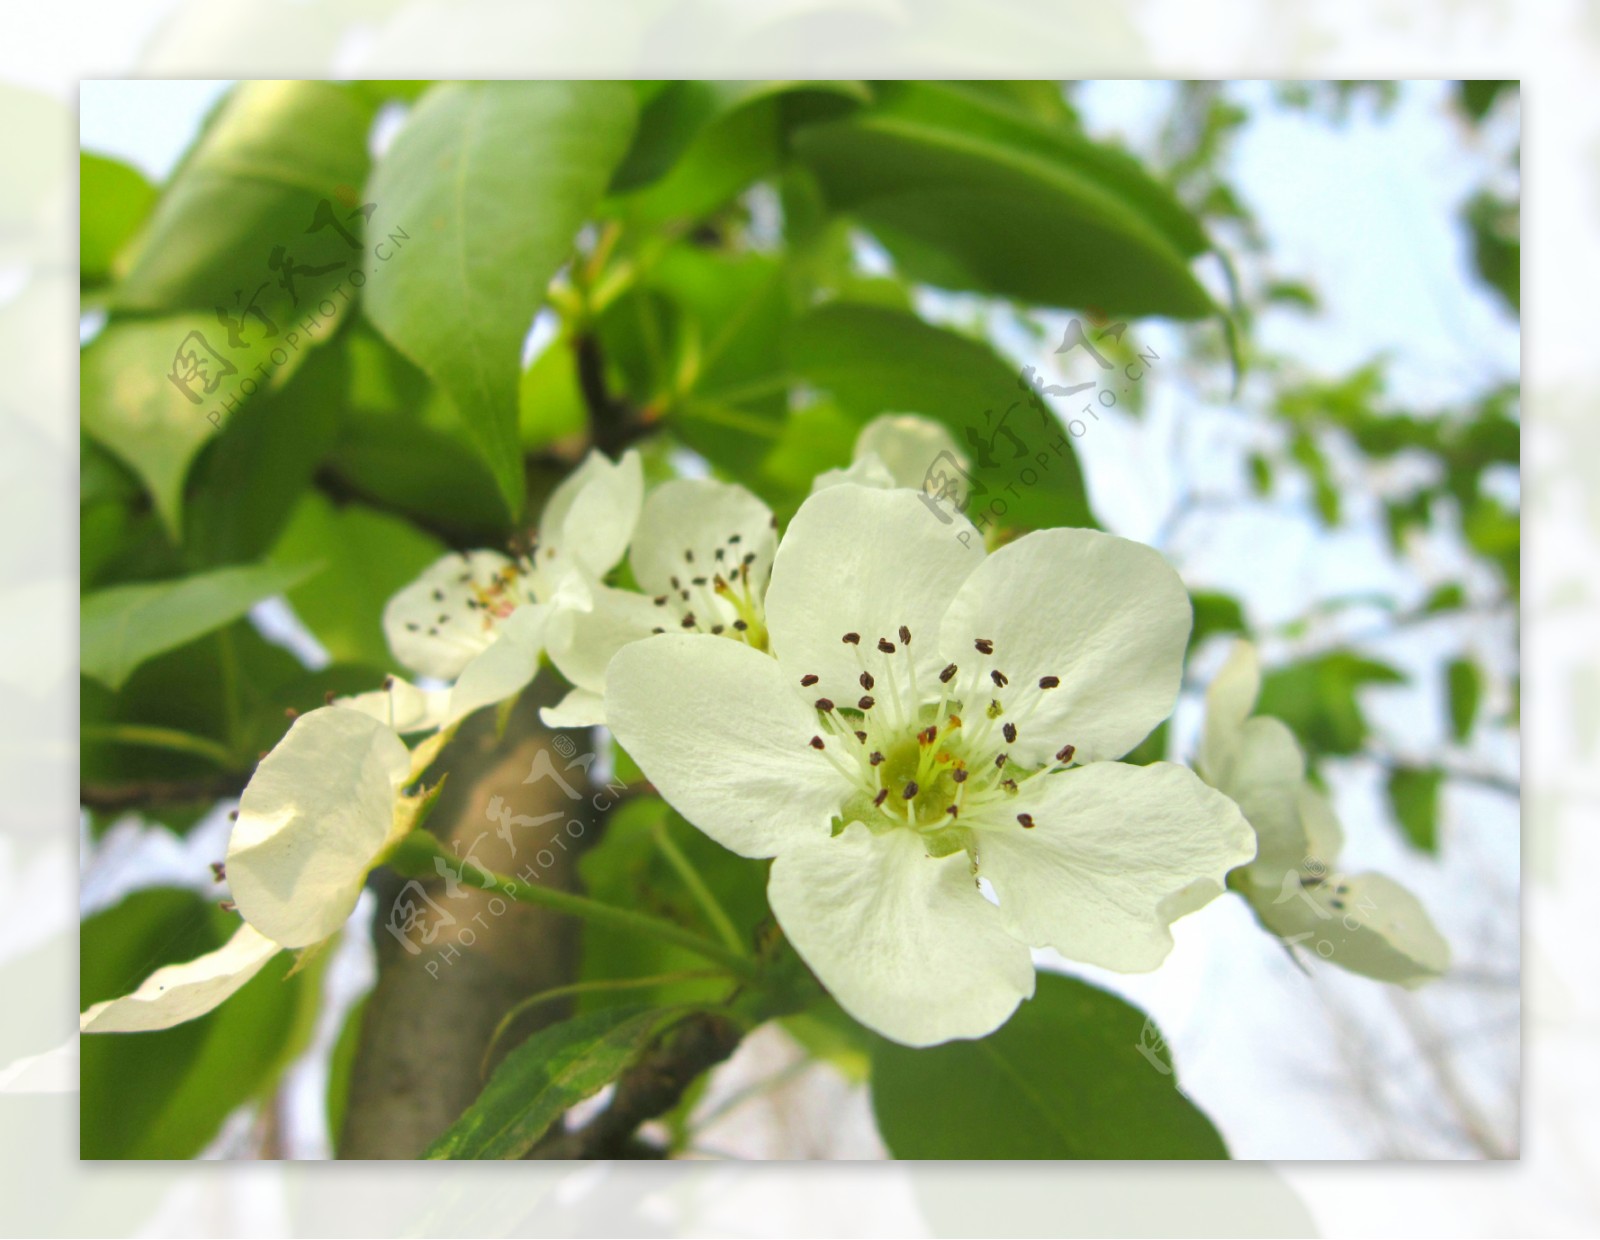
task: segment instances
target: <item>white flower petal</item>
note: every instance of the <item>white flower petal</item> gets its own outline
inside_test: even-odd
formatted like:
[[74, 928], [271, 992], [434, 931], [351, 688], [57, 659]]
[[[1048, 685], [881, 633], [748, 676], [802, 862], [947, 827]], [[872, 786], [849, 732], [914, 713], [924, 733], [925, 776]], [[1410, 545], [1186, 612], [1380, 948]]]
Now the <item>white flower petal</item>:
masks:
[[639, 518], [643, 495], [642, 467], [638, 452], [630, 450], [614, 463], [597, 451], [591, 451], [579, 467], [554, 490], [540, 518], [540, 567], [553, 551], [557, 560], [571, 560], [594, 578], [602, 577], [622, 559]]
[[1192, 910], [1199, 895], [1220, 892], [1228, 871], [1254, 856], [1255, 837], [1232, 801], [1203, 783], [1187, 768], [1163, 762], [1143, 767], [1107, 762], [1028, 780], [1002, 812], [1031, 814], [1035, 827], [1025, 830], [1016, 820], [976, 826], [979, 872], [993, 882], [1007, 928], [1033, 946], [1054, 948], [1065, 957], [1125, 972], [1142, 972], [1156, 968], [1171, 950], [1170, 920]]
[[542, 721], [548, 728], [573, 728], [588, 727], [605, 724], [605, 704], [603, 695], [583, 688], [574, 688], [557, 705], [541, 708], [540, 715]]
[[558, 611], [552, 615], [547, 633], [547, 647], [552, 662], [577, 689], [596, 699], [595, 709], [602, 713], [590, 723], [604, 723], [602, 699], [607, 668], [618, 649], [649, 636], [664, 623], [678, 629], [677, 613], [667, 614], [667, 609], [655, 606], [649, 598], [635, 592], [600, 586], [595, 590], [592, 609], [584, 612]]
[[855, 822], [836, 838], [822, 838], [781, 852], [772, 865], [768, 890], [771, 906], [791, 943], [844, 1009], [865, 1025], [905, 1045], [926, 1046], [956, 1038], [979, 1038], [999, 1027], [1034, 989], [1034, 972], [1028, 948], [1004, 929], [999, 910], [979, 892], [965, 853], [933, 859], [916, 833], [896, 828], [877, 835]]
[[1310, 852], [1308, 836], [1302, 822], [1302, 791], [1305, 781], [1305, 766], [1302, 751], [1288, 727], [1274, 717], [1264, 716], [1248, 719], [1238, 732], [1226, 780], [1214, 785], [1234, 800], [1258, 836], [1258, 855], [1251, 867], [1253, 876], [1269, 875], [1274, 884], [1287, 872], [1297, 868]]
[[970, 462], [942, 423], [918, 415], [901, 413], [880, 415], [868, 423], [859, 434], [854, 447], [854, 457], [858, 462], [870, 456], [878, 459], [892, 477], [896, 486], [922, 490], [932, 468], [943, 455], [965, 472], [970, 470]]
[[851, 785], [809, 741], [821, 729], [815, 714], [790, 686], [778, 662], [744, 644], [716, 636], [668, 634], [631, 644], [617, 653], [608, 670], [605, 709], [609, 728], [665, 799], [704, 833], [743, 856], [763, 857], [806, 837], [823, 837]]
[[242, 914], [256, 929], [284, 947], [302, 947], [321, 941], [341, 927], [354, 908], [367, 874], [393, 832], [397, 795], [409, 776], [410, 753], [394, 731], [358, 711], [326, 706], [299, 717], [279, 744], [261, 761], [241, 797], [226, 856], [226, 872], [233, 899]]
[[86, 1033], [138, 1032], [168, 1028], [210, 1012], [246, 984], [282, 947], [244, 922], [225, 945], [195, 960], [158, 969], [129, 995], [95, 1004], [80, 1015], [80, 1031]]
[[[1014, 758], [1028, 765], [1043, 764], [1066, 743], [1075, 746], [1080, 763], [1122, 757], [1170, 714], [1179, 689], [1191, 617], [1189, 598], [1179, 577], [1158, 552], [1139, 543], [1086, 529], [1051, 529], [1031, 533], [993, 553], [966, 579], [944, 619], [939, 646], [963, 670], [955, 684], [969, 683], [974, 671], [980, 686], [990, 670], [999, 670], [1012, 681], [1006, 701], [1008, 717], [1017, 722], [1021, 738], [1010, 747]], [[993, 641], [993, 656], [979, 655], [973, 643], [980, 638]], [[1042, 691], [1037, 684], [1045, 676], [1059, 677], [1059, 687]]]
[[815, 477], [809, 494], [834, 486], [852, 484], [875, 489], [893, 489], [899, 484], [888, 468], [876, 455], [870, 454], [856, 458], [849, 467], [828, 469]]
[[357, 711], [385, 724], [400, 734], [436, 730], [445, 723], [450, 696], [450, 689], [422, 689], [397, 676], [390, 676], [388, 688], [334, 699], [333, 706]]
[[[983, 540], [963, 517], [944, 525], [917, 494], [907, 490], [877, 490], [843, 484], [808, 497], [791, 522], [778, 549], [766, 602], [770, 647], [791, 677], [814, 673], [822, 679], [818, 691], [842, 701], [854, 698], [863, 654], [872, 668], [878, 667], [875, 644], [882, 638], [900, 647], [899, 627], [909, 628], [919, 683], [926, 693], [938, 688], [940, 619], [959, 586], [983, 560]], [[854, 649], [841, 640], [845, 633], [859, 633], [861, 645]]]
[[537, 673], [551, 609], [544, 604], [524, 604], [500, 624], [495, 641], [463, 669], [450, 694], [449, 706], [444, 721], [446, 725], [457, 722], [480, 708], [498, 703], [521, 691]]
[[1291, 874], [1278, 891], [1259, 891], [1254, 900], [1261, 922], [1292, 945], [1351, 972], [1412, 988], [1444, 972], [1449, 967], [1450, 949], [1413, 893], [1380, 873], [1349, 875], [1337, 874], [1310, 888], [1302, 887], [1298, 876]]
[[[742, 486], [705, 479], [667, 481], [653, 490], [645, 502], [629, 557], [635, 576], [646, 594], [657, 595], [690, 588], [692, 595], [704, 592], [692, 588], [693, 579], [703, 577], [710, 581], [718, 574], [731, 581], [748, 555], [754, 557], [749, 564], [749, 585], [759, 600], [770, 573], [776, 539], [771, 510]], [[693, 596], [685, 605], [698, 606]]]
[[383, 625], [390, 649], [400, 664], [418, 675], [452, 681], [473, 658], [493, 642], [497, 620], [488, 610], [471, 606], [485, 591], [505, 592], [502, 576], [513, 564], [507, 557], [488, 550], [442, 557], [389, 600], [383, 615]]
[[1241, 641], [1233, 645], [1228, 658], [1207, 689], [1205, 723], [1197, 764], [1204, 777], [1216, 787], [1223, 787], [1229, 777], [1229, 769], [1236, 755], [1240, 731], [1253, 710], [1259, 694], [1260, 674], [1257, 653], [1252, 643]]
[[1299, 788], [1298, 801], [1301, 827], [1305, 842], [1305, 857], [1321, 864], [1324, 870], [1331, 869], [1342, 850], [1343, 840], [1342, 828], [1327, 797], [1308, 783]]

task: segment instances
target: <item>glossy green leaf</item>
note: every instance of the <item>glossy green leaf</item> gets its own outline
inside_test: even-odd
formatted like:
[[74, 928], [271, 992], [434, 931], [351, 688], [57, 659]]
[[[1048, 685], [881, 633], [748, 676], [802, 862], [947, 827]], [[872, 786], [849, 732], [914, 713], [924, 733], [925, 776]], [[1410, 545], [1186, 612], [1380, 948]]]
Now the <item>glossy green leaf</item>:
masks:
[[[315, 998], [314, 975], [306, 974], [284, 981], [290, 960], [285, 954], [209, 1015], [168, 1030], [144, 1033], [87, 1035], [80, 1040], [80, 1157], [87, 1159], [184, 1159], [198, 1155], [233, 1109], [264, 1094], [304, 1036], [307, 1003]], [[159, 966], [192, 959], [221, 945], [240, 922], [202, 897], [186, 891], [156, 888], [138, 891], [114, 907], [87, 918], [81, 926], [79, 988], [83, 1006], [129, 992]]]
[[1263, 677], [1256, 713], [1274, 716], [1284, 721], [1313, 754], [1352, 754], [1361, 748], [1369, 731], [1356, 693], [1365, 686], [1402, 683], [1406, 677], [1389, 665], [1345, 651], [1336, 651], [1268, 672]]
[[1459, 743], [1464, 742], [1471, 732], [1479, 711], [1482, 687], [1481, 675], [1476, 664], [1468, 659], [1456, 659], [1449, 663], [1446, 670], [1449, 713], [1453, 738]]
[[79, 159], [79, 222], [80, 278], [86, 285], [106, 281], [115, 274], [118, 257], [148, 217], [157, 200], [157, 191], [136, 168], [121, 161], [88, 152], [81, 152]]
[[1388, 793], [1395, 816], [1408, 841], [1419, 850], [1432, 854], [1438, 851], [1438, 819], [1442, 773], [1435, 768], [1399, 767], [1392, 771], [1388, 779]]
[[288, 380], [302, 355], [279, 348], [282, 364], [277, 363], [271, 342], [248, 334], [235, 349], [213, 319], [197, 314], [152, 319], [114, 320], [83, 351], [80, 358], [80, 411], [84, 431], [130, 466], [143, 482], [175, 543], [181, 526], [184, 487], [193, 460], [207, 440], [250, 400]]
[[796, 151], [817, 175], [832, 206], [855, 216], [881, 239], [909, 274], [926, 282], [1055, 306], [1096, 307], [1111, 315], [1156, 314], [1188, 319], [1213, 314], [1216, 307], [1190, 271], [1189, 261], [1209, 244], [1192, 216], [1132, 158], [1063, 126], [1044, 125], [991, 98], [950, 84], [900, 83], [884, 86], [879, 104], [837, 122], [805, 127], [795, 134]]
[[[986, 344], [947, 329], [932, 326], [913, 315], [880, 306], [834, 303], [814, 309], [797, 323], [791, 334], [791, 370], [829, 393], [860, 425], [887, 411], [918, 413], [946, 424], [969, 459], [972, 495], [967, 514], [1003, 526], [1095, 526], [1069, 428], [1024, 379]], [[1093, 423], [1080, 421], [1084, 434], [1094, 434]]]
[[510, 513], [520, 514], [524, 496], [522, 454], [517, 430], [521, 348], [552, 276], [567, 257], [577, 232], [599, 201], [632, 136], [636, 107], [632, 90], [615, 82], [503, 82], [441, 85], [424, 96], [373, 173], [367, 196], [377, 204], [369, 232], [375, 237], [409, 238], [385, 260], [375, 243], [368, 261], [364, 304], [372, 320], [393, 344], [430, 374], [453, 401], [487, 461]]
[[[369, 164], [367, 138], [375, 104], [344, 85], [321, 81], [250, 81], [235, 87], [213, 113], [197, 142], [174, 173], [142, 237], [131, 269], [116, 291], [116, 306], [144, 311], [202, 310], [215, 328], [217, 306], [242, 317], [245, 331], [284, 340], [360, 265], [361, 193]], [[263, 316], [243, 313], [254, 304]], [[302, 338], [329, 330], [320, 326]]]
[[81, 602], [80, 651], [82, 671], [116, 691], [135, 669], [150, 658], [183, 645], [245, 615], [255, 604], [281, 593], [310, 577], [321, 565], [301, 563], [289, 566], [269, 565], [226, 568], [174, 580], [118, 586], [86, 596]]
[[1222, 1159], [1229, 1154], [1211, 1122], [1179, 1089], [1165, 1041], [1149, 1017], [1119, 998], [1079, 980], [1041, 972], [1036, 993], [1001, 1029], [985, 1038], [913, 1050], [880, 1039], [871, 1059], [873, 1108], [881, 1134], [896, 1158], [904, 1159]]
[[521, 1044], [503, 1060], [476, 1101], [424, 1154], [429, 1159], [517, 1159], [531, 1149], [571, 1107], [593, 1095], [624, 1073], [658, 1036], [684, 1017], [685, 1009], [664, 1010], [632, 1006], [604, 1008], [545, 1028]]
[[333, 658], [387, 669], [394, 663], [380, 621], [388, 599], [447, 551], [445, 546], [406, 521], [354, 503], [339, 507], [315, 492], [302, 499], [270, 556], [273, 562], [286, 568], [323, 565], [321, 570], [288, 591], [288, 600], [301, 620]]

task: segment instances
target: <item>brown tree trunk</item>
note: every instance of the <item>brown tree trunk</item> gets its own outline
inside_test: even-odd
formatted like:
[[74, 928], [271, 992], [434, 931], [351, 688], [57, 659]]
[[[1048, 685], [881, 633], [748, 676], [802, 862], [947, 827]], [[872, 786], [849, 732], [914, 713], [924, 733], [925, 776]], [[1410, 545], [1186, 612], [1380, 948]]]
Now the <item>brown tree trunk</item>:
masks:
[[[496, 1026], [519, 999], [574, 980], [580, 929], [570, 918], [436, 879], [423, 884], [428, 897], [455, 919], [432, 941], [413, 954], [387, 928], [390, 911], [405, 882], [384, 870], [376, 883], [380, 902], [373, 930], [378, 956], [378, 979], [365, 1008], [338, 1155], [348, 1159], [416, 1159], [475, 1099], [483, 1086], [482, 1060]], [[553, 733], [539, 723], [537, 711], [553, 697], [552, 678], [544, 675], [516, 706], [502, 739], [496, 741], [492, 709], [469, 719], [428, 781], [447, 769], [450, 776], [428, 823], [429, 829], [486, 868], [571, 890], [577, 886], [574, 858], [593, 821], [586, 765], [566, 766], [590, 750], [585, 733]], [[531, 1011], [495, 1048], [499, 1056], [530, 1033], [567, 1015], [561, 1004], [553, 1003]], [[578, 797], [575, 801], [553, 777], [524, 784], [542, 751]], [[497, 796], [499, 811], [547, 822], [512, 824], [502, 838], [490, 807]]]

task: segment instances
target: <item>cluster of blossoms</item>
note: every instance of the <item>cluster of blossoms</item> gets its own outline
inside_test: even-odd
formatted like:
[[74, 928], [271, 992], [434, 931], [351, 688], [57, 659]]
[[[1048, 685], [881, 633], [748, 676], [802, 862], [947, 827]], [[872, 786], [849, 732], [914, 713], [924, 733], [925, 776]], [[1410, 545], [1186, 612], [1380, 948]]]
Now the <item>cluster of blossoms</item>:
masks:
[[[646, 492], [639, 456], [589, 456], [545, 505], [536, 542], [517, 557], [482, 551], [444, 557], [389, 602], [383, 622], [395, 659], [415, 676], [301, 716], [249, 781], [230, 840], [225, 870], [243, 925], [219, 952], [158, 971], [135, 992], [84, 1012], [85, 1032], [161, 1028], [211, 1010], [281, 951], [313, 948], [345, 924], [369, 873], [417, 823], [426, 794], [411, 790], [463, 717], [520, 693], [547, 657], [573, 687], [543, 718], [553, 726], [607, 725], [665, 799], [708, 836], [744, 857], [771, 858], [768, 901], [788, 940], [840, 1004], [865, 1025], [909, 1046], [988, 1034], [1034, 992], [1033, 948], [1124, 972], [1155, 969], [1171, 949], [1170, 923], [1233, 885], [1246, 892], [1271, 930], [1288, 938], [1309, 914], [1257, 896], [1266, 873], [1293, 850], [1305, 903], [1333, 910], [1350, 889], [1304, 868], [1330, 845], [1304, 841], [1332, 818], [1303, 784], [1304, 762], [1293, 748], [1293, 818], [1279, 812], [1288, 771], [1273, 720], [1247, 720], [1256, 693], [1233, 663], [1215, 688], [1200, 777], [1182, 765], [1119, 762], [1173, 710], [1191, 625], [1189, 597], [1178, 576], [1153, 549], [1089, 529], [1035, 531], [991, 553], [957, 510], [932, 518], [922, 484], [929, 460], [961, 456], [942, 427], [894, 414], [865, 428], [851, 466], [821, 475], [780, 539], [772, 511], [742, 486], [705, 479], [667, 481]], [[1402, 982], [1443, 967], [1443, 953], [1405, 931], [1428, 924], [1407, 894], [1373, 875], [1349, 881], [1387, 910], [1339, 940], [1342, 964]], [[1374, 937], [1413, 969], [1375, 965]], [[625, 556], [633, 586], [615, 584]], [[410, 750], [401, 734], [430, 734]]]

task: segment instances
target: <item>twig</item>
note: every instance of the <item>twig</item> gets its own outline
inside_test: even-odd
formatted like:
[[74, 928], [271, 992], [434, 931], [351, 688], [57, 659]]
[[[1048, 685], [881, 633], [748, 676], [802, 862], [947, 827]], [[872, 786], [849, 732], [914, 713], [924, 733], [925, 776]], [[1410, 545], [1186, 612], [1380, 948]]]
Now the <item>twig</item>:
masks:
[[635, 1133], [642, 1124], [671, 1110], [700, 1075], [730, 1057], [744, 1034], [738, 1023], [718, 1012], [701, 1012], [687, 1018], [619, 1080], [611, 1103], [590, 1124], [542, 1145], [536, 1155], [542, 1159], [586, 1159], [661, 1156], [660, 1152], [636, 1140]]
[[152, 806], [216, 801], [237, 796], [241, 793], [249, 778], [249, 772], [230, 772], [211, 776], [189, 779], [141, 780], [115, 784], [90, 783], [80, 785], [80, 805], [92, 810], [109, 813]]

